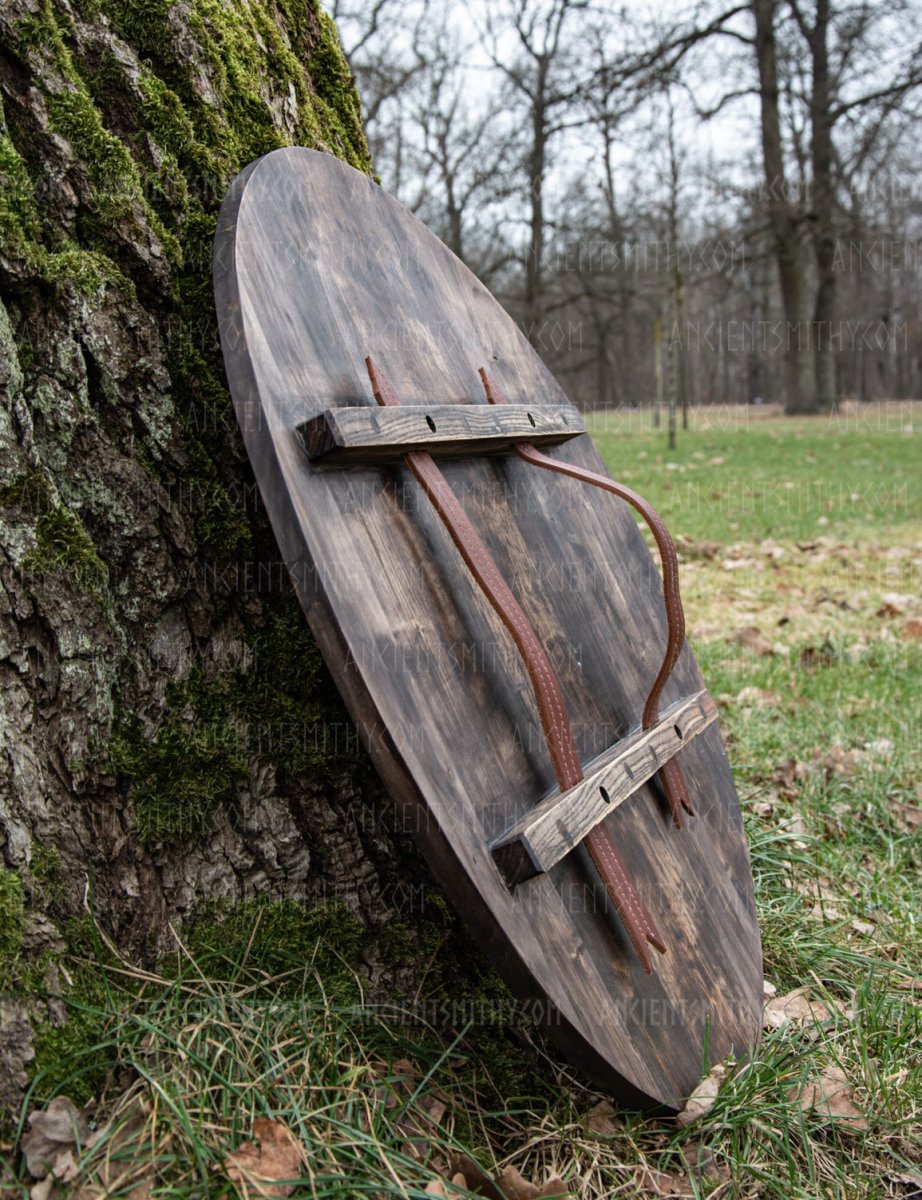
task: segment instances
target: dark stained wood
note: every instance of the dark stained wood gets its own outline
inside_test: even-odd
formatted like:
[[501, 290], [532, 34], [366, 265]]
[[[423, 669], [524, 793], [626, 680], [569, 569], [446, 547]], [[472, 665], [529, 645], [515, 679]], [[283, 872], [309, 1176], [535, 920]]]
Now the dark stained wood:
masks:
[[656, 725], [646, 731], [636, 730], [584, 768], [584, 780], [565, 792], [556, 791], [539, 803], [492, 844], [491, 850], [507, 884], [513, 886], [550, 869], [583, 840], [592, 829], [632, 796], [672, 758], [717, 719], [717, 706], [706, 691], [669, 706]]
[[[705, 1049], [711, 1062], [745, 1052], [759, 1041], [763, 974], [749, 864], [733, 780], [715, 723], [678, 755], [697, 815], [678, 832], [652, 782], [605, 819], [669, 948], [646, 976], [605, 898], [589, 886], [583, 848], [510, 892], [490, 854], [490, 844], [552, 790], [555, 782], [526, 673], [501, 623], [472, 581], [440, 520], [404, 466], [357, 466], [337, 471], [309, 463], [298, 428], [326, 410], [371, 404], [364, 357], [371, 353], [406, 404], [482, 404], [478, 367], [486, 366], [513, 404], [559, 409], [567, 399], [526, 340], [484, 287], [430, 232], [372, 181], [327, 155], [290, 147], [258, 160], [236, 180], [223, 206], [215, 243], [215, 288], [225, 360], [238, 416], [270, 518], [306, 616], [381, 776], [414, 827], [433, 872], [505, 977], [585, 1075], [626, 1103], [677, 1109], [700, 1078]], [[660, 577], [626, 505], [508, 455], [444, 459], [441, 467], [548, 649], [565, 694], [581, 759], [589, 763], [635, 727], [666, 638]], [[663, 700], [668, 704], [703, 690], [694, 658], [686, 648]], [[588, 435], [556, 447], [554, 456], [599, 472], [605, 469]]]
[[337, 464], [397, 461], [411, 449], [424, 449], [435, 456], [494, 453], [507, 450], [517, 441], [528, 440], [537, 445], [551, 446], [585, 433], [584, 425], [571, 406], [530, 410], [527, 406], [490, 406], [485, 399], [481, 405], [402, 405], [398, 407], [379, 407], [372, 400], [372, 407], [330, 409], [299, 427], [309, 458]]

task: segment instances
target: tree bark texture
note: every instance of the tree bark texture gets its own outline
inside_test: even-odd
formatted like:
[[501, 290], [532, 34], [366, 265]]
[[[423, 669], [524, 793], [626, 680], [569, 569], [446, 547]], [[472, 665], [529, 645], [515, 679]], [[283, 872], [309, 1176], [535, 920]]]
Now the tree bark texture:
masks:
[[[300, 905], [342, 903], [371, 932], [415, 908], [421, 867], [394, 824], [302, 619], [257, 496], [226, 390], [211, 292], [211, 245], [220, 201], [231, 178], [254, 157], [291, 142], [321, 148], [370, 172], [357, 95], [332, 22], [307, 0], [7, 0], [0, 9], [0, 715], [0, 1109], [13, 1109], [35, 1066], [34, 1032], [63, 1019], [53, 961], [89, 904], [101, 928], [128, 954], [153, 961], [205, 901], [240, 905], [260, 896]], [[44, 964], [31, 992], [23, 985], [28, 962]]]

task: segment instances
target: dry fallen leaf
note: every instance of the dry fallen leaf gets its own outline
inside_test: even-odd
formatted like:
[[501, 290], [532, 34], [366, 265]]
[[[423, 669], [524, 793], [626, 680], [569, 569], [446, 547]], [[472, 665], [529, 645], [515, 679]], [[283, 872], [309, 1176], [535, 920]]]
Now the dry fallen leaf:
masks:
[[496, 1181], [507, 1200], [548, 1200], [552, 1197], [564, 1198], [570, 1195], [565, 1183], [556, 1178], [540, 1187], [527, 1182], [513, 1166], [507, 1166], [502, 1172]]
[[152, 1147], [148, 1134], [150, 1109], [145, 1101], [136, 1101], [114, 1127], [110, 1125], [91, 1135], [90, 1140], [94, 1148], [93, 1153], [86, 1161], [76, 1181], [79, 1185], [78, 1190], [67, 1193], [72, 1200], [106, 1200], [114, 1194], [124, 1196], [125, 1200], [148, 1200], [153, 1188], [157, 1149]]
[[751, 686], [746, 686], [736, 695], [735, 700], [738, 705], [760, 708], [777, 707], [781, 702], [778, 693], [772, 690]]
[[713, 1107], [716, 1101], [721, 1083], [725, 1075], [726, 1070], [723, 1064], [718, 1064], [697, 1086], [690, 1095], [682, 1111], [677, 1114], [676, 1121], [680, 1127], [685, 1127], [706, 1115]]
[[906, 804], [892, 797], [888, 797], [888, 808], [897, 824], [908, 832], [912, 832], [922, 824], [922, 806]]
[[483, 1168], [467, 1155], [462, 1153], [452, 1154], [450, 1170], [453, 1178], [459, 1175], [463, 1176], [467, 1189], [490, 1200], [506, 1200], [503, 1194]]
[[686, 1173], [679, 1171], [661, 1172], [652, 1170], [644, 1165], [636, 1169], [634, 1179], [635, 1186], [644, 1196], [694, 1197], [695, 1189]]
[[801, 666], [808, 670], [820, 667], [833, 665], [837, 656], [835, 651], [829, 643], [824, 643], [819, 646], [806, 646], [800, 651], [799, 660]]
[[801, 1026], [811, 1025], [817, 1022], [821, 1023], [832, 1019], [832, 1013], [829, 1007], [820, 1000], [810, 1000], [809, 995], [809, 987], [803, 986], [783, 996], [770, 998], [765, 1004], [763, 1012], [763, 1028], [771, 1030], [781, 1028], [786, 1025]]
[[859, 934], [863, 936], [869, 936], [876, 932], [876, 926], [869, 922], [862, 921], [856, 918], [852, 920], [850, 924], [852, 929]]
[[775, 648], [764, 636], [757, 626], [749, 626], [736, 632], [729, 640], [738, 643], [754, 654], [761, 656], [771, 656], [775, 654]]
[[256, 1118], [253, 1123], [254, 1140], [242, 1143], [240, 1147], [225, 1158], [223, 1166], [228, 1176], [246, 1200], [251, 1196], [262, 1198], [289, 1197], [293, 1192], [305, 1161], [305, 1151], [290, 1129], [284, 1123], [264, 1118]]
[[695, 1140], [687, 1143], [682, 1147], [681, 1154], [687, 1166], [689, 1173], [704, 1182], [727, 1182], [731, 1177], [731, 1171], [728, 1165], [717, 1158], [712, 1150], [703, 1141]]
[[776, 765], [771, 781], [778, 787], [781, 796], [789, 800], [793, 799], [797, 796], [796, 784], [804, 778], [805, 774], [802, 767], [795, 759], [792, 758]]
[[797, 1102], [803, 1111], [810, 1112], [829, 1119], [839, 1128], [849, 1133], [858, 1133], [867, 1130], [867, 1121], [865, 1115], [854, 1103], [852, 1086], [843, 1070], [836, 1065], [826, 1065], [819, 1074], [790, 1090], [789, 1097]]
[[[23, 1149], [27, 1156], [27, 1164], [37, 1156], [47, 1155], [41, 1148], [40, 1139], [57, 1140], [58, 1149], [53, 1162], [46, 1156], [47, 1173], [30, 1191], [31, 1200], [52, 1200], [62, 1194], [57, 1186], [60, 1182], [70, 1184], [67, 1195], [72, 1200], [101, 1200], [117, 1192], [127, 1200], [147, 1200], [152, 1192], [157, 1146], [154, 1153], [146, 1134], [150, 1110], [145, 1101], [137, 1099], [110, 1123], [97, 1130], [89, 1131], [84, 1112], [80, 1114], [66, 1097], [59, 1097], [44, 1114], [33, 1114], [30, 1131], [23, 1140]], [[80, 1144], [62, 1142], [68, 1127], [80, 1133]], [[29, 1172], [41, 1169], [41, 1163], [33, 1162]]]
[[901, 976], [894, 980], [892, 986], [897, 989], [901, 990], [922, 992], [922, 976], [913, 977], [905, 976]]
[[539, 1186], [526, 1181], [515, 1167], [507, 1166], [494, 1181], [474, 1160], [464, 1154], [454, 1154], [451, 1162], [452, 1182], [490, 1200], [563, 1200], [571, 1195], [567, 1185], [556, 1177]]
[[907, 640], [917, 639], [922, 638], [922, 618], [917, 617], [913, 617], [906, 620], [902, 627], [902, 637]]
[[713, 560], [720, 553], [723, 548], [720, 542], [710, 541], [696, 541], [688, 535], [678, 535], [678, 548], [683, 555], [695, 559]]
[[616, 1113], [614, 1106], [608, 1100], [602, 1100], [589, 1111], [587, 1119], [587, 1127], [589, 1131], [608, 1136], [619, 1134], [624, 1128], [624, 1121]]
[[52, 1099], [44, 1111], [31, 1113], [28, 1118], [28, 1130], [22, 1140], [22, 1148], [30, 1175], [37, 1179], [44, 1179], [50, 1172], [60, 1178], [73, 1178], [76, 1166], [72, 1151], [85, 1146], [91, 1133], [86, 1111], [78, 1109], [67, 1096], [58, 1096]]
[[895, 1195], [905, 1200], [922, 1200], [922, 1172], [912, 1170], [891, 1176], [888, 1181], [896, 1190]]

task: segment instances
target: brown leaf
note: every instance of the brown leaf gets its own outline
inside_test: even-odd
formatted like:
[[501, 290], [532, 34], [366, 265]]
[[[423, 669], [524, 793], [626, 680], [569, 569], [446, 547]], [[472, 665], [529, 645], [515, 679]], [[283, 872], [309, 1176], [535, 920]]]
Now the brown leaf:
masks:
[[736, 695], [735, 700], [738, 705], [760, 708], [775, 707], [780, 704], [780, 698], [776, 692], [769, 689], [765, 689], [753, 686], [747, 686]]
[[922, 1172], [912, 1170], [891, 1176], [888, 1181], [895, 1190], [894, 1194], [904, 1200], [922, 1200]]
[[852, 1087], [841, 1068], [834, 1064], [824, 1066], [820, 1073], [789, 1092], [789, 1097], [795, 1100], [805, 1112], [811, 1112], [830, 1119], [838, 1128], [851, 1133], [858, 1133], [867, 1130], [867, 1121], [862, 1111], [854, 1104]]
[[555, 1177], [541, 1186], [534, 1185], [523, 1178], [516, 1168], [508, 1165], [494, 1181], [474, 1160], [464, 1154], [454, 1154], [451, 1161], [452, 1180], [471, 1191], [490, 1200], [548, 1200], [570, 1196], [566, 1183]]
[[922, 618], [917, 617], [913, 617], [906, 620], [902, 626], [901, 635], [905, 640], [912, 640], [922, 638]]
[[922, 824], [922, 809], [916, 804], [905, 804], [900, 800], [890, 798], [886, 803], [898, 825], [901, 825], [910, 834]]
[[813, 1025], [817, 1022], [821, 1023], [832, 1019], [832, 1012], [822, 1001], [809, 999], [809, 988], [805, 986], [793, 991], [784, 996], [769, 999], [763, 1009], [763, 1028], [768, 1029], [779, 1029], [786, 1025], [799, 1026]]
[[809, 670], [832, 665], [836, 660], [837, 655], [833, 647], [827, 642], [819, 646], [810, 645], [802, 648], [799, 655], [799, 661], [801, 666]]
[[723, 549], [721, 543], [713, 541], [697, 541], [688, 535], [679, 535], [677, 539], [679, 549], [683, 556], [693, 559], [713, 560]]
[[902, 615], [906, 612], [907, 603], [912, 603], [912, 597], [896, 593], [884, 593], [881, 598], [881, 604], [876, 612], [876, 616], [881, 617], [890, 617]]
[[624, 1121], [616, 1114], [616, 1110], [608, 1100], [602, 1100], [589, 1111], [587, 1118], [587, 1127], [589, 1131], [607, 1136], [616, 1135], [624, 1129]]
[[729, 1167], [725, 1162], [718, 1160], [713, 1151], [703, 1141], [698, 1140], [689, 1142], [682, 1147], [681, 1153], [690, 1174], [697, 1177], [701, 1182], [725, 1182], [731, 1178], [731, 1172]]
[[305, 1160], [305, 1151], [290, 1129], [284, 1123], [264, 1118], [256, 1118], [253, 1123], [254, 1140], [242, 1143], [240, 1147], [225, 1158], [223, 1166], [228, 1176], [246, 1200], [251, 1196], [262, 1198], [289, 1197], [294, 1190]]
[[788, 799], [793, 799], [796, 795], [796, 784], [802, 777], [798, 770], [799, 764], [792, 758], [778, 764], [775, 768], [772, 781], [780, 790], [781, 795]]
[[22, 1150], [25, 1156], [28, 1171], [35, 1179], [44, 1179], [50, 1172], [63, 1179], [65, 1171], [71, 1179], [71, 1165], [74, 1161], [71, 1151], [85, 1145], [90, 1134], [89, 1122], [85, 1110], [79, 1110], [67, 1096], [58, 1096], [52, 1099], [44, 1112], [32, 1112], [28, 1118], [28, 1130], [22, 1140]]
[[451, 1171], [453, 1176], [460, 1174], [465, 1178], [465, 1185], [468, 1189], [490, 1200], [506, 1200], [503, 1194], [485, 1171], [475, 1161], [464, 1153], [453, 1154], [451, 1160]]
[[676, 1121], [680, 1127], [685, 1127], [706, 1115], [713, 1107], [716, 1101], [721, 1083], [725, 1075], [725, 1067], [719, 1063], [697, 1086], [690, 1095], [683, 1109], [677, 1114]]
[[536, 1200], [547, 1197], [565, 1197], [570, 1194], [565, 1184], [556, 1178], [541, 1187], [535, 1185], [525, 1180], [515, 1167], [507, 1166], [501, 1173], [496, 1182], [507, 1200]]
[[922, 977], [918, 976], [914, 977], [905, 976], [901, 976], [894, 980], [892, 986], [897, 989], [902, 990], [922, 992]]
[[635, 1186], [645, 1195], [659, 1196], [690, 1197], [695, 1196], [695, 1189], [686, 1173], [681, 1171], [661, 1172], [655, 1171], [645, 1166], [640, 1166], [635, 1170], [634, 1179]]
[[812, 762], [803, 766], [804, 774], [822, 769], [827, 780], [834, 778], [852, 778], [866, 762], [868, 757], [867, 751], [857, 747], [847, 748], [837, 741], [824, 753], [817, 751]]
[[86, 1162], [78, 1180], [80, 1185], [77, 1191], [68, 1193], [72, 1200], [105, 1200], [114, 1193], [125, 1194], [125, 1200], [148, 1200], [154, 1184], [153, 1174], [156, 1156], [152, 1151], [149, 1139], [145, 1136], [150, 1109], [146, 1102], [140, 1100], [127, 1112], [114, 1129], [110, 1125], [91, 1136], [93, 1153]]
[[752, 653], [761, 656], [771, 656], [775, 654], [775, 649], [756, 626], [749, 626], [736, 632], [729, 640], [738, 643]]

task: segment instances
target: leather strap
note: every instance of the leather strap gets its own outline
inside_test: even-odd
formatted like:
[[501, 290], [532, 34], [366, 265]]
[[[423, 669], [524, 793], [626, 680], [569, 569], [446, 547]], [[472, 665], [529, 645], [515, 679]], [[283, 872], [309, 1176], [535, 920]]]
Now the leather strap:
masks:
[[[502, 577], [489, 552], [432, 456], [427, 452], [413, 450], [404, 455], [404, 461], [432, 503], [477, 583], [513, 638], [528, 672], [537, 701], [542, 727], [560, 789], [567, 790], [581, 781], [583, 774], [560, 686], [548, 657], [521, 606]], [[664, 954], [666, 949], [612, 839], [602, 824], [584, 838], [587, 849], [646, 972], [653, 972], [647, 942]], [[366, 364], [374, 395], [379, 405], [399, 405], [399, 398], [391, 385], [368, 356]]]
[[[639, 512], [651, 531], [659, 551], [662, 566], [664, 598], [667, 618], [667, 643], [662, 663], [645, 702], [642, 715], [642, 728], [649, 729], [659, 721], [659, 702], [663, 689], [675, 666], [685, 640], [685, 619], [679, 590], [678, 561], [673, 541], [661, 518], [649, 503], [632, 489], [605, 476], [552, 458], [540, 451], [529, 442], [519, 442], [513, 447], [518, 456], [528, 463], [578, 480], [603, 489], [623, 499]], [[674, 757], [658, 772], [677, 828], [681, 828], [681, 809], [693, 815], [684, 778], [677, 761]], [[489, 404], [507, 403], [506, 398], [485, 369], [481, 368], [480, 372]]]

